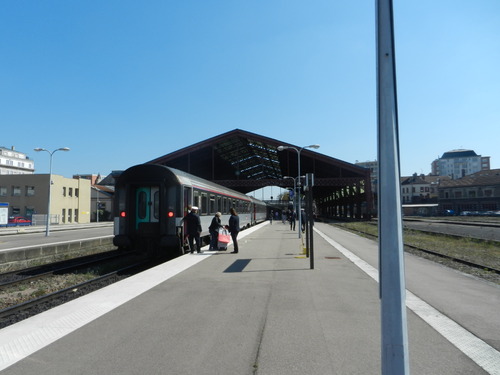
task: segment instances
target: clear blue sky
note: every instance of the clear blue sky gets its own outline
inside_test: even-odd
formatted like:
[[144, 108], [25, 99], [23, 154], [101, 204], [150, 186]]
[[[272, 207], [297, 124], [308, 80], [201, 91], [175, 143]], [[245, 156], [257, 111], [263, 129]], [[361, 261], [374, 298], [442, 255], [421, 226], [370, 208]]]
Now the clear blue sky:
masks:
[[[35, 161], [36, 173], [48, 173], [48, 154], [31, 151], [36, 147], [51, 149], [70, 147], [71, 152], [54, 154], [53, 172], [69, 178], [74, 174], [108, 173], [150, 160], [222, 133], [238, 128], [300, 146], [318, 143], [320, 153], [349, 162], [375, 160], [377, 156], [376, 113], [375, 1], [221, 0], [176, 1], [162, 0], [135, 1], [59, 0], [5, 0], [0, 3], [0, 145], [27, 153]], [[431, 162], [446, 151], [459, 148], [472, 149], [482, 156], [491, 156], [491, 168], [500, 168], [500, 0], [394, 1], [401, 161], [401, 174], [429, 173]]]

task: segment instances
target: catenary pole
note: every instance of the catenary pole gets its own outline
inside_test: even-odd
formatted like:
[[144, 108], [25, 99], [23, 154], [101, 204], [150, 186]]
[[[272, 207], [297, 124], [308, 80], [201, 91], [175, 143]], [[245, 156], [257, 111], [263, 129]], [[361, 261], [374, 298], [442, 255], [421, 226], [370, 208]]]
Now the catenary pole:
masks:
[[381, 352], [382, 375], [409, 375], [407, 326], [405, 300], [405, 286], [402, 229], [398, 127], [395, 58], [392, 0], [377, 0], [376, 5], [377, 51], [377, 90], [378, 118], [378, 153], [379, 173], [378, 196], [379, 224], [379, 274], [380, 284], [382, 345]]

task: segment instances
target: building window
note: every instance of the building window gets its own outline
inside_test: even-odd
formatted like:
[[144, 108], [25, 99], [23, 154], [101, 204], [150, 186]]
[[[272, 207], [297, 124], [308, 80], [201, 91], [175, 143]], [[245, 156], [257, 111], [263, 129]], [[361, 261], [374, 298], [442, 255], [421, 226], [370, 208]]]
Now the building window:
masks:
[[62, 211], [62, 222], [65, 223], [66, 221], [66, 209], [63, 208]]
[[71, 198], [73, 195], [73, 188], [69, 187], [71, 188], [68, 188], [68, 194]]
[[472, 190], [470, 191], [468, 191], [468, 197], [471, 198], [475, 198], [476, 196], [476, 191]]
[[462, 198], [462, 192], [460, 191], [455, 191], [454, 193], [454, 197], [457, 198]]
[[7, 196], [7, 187], [3, 186], [0, 186], [0, 196]]
[[65, 198], [66, 194], [66, 187], [63, 187], [63, 195]]
[[21, 190], [20, 186], [12, 186], [12, 196], [21, 196]]
[[494, 194], [492, 194], [492, 190], [487, 189], [489, 190], [484, 190], [484, 196], [489, 197], [490, 197]]
[[26, 186], [26, 196], [34, 196], [35, 194], [35, 187], [33, 186]]
[[74, 212], [74, 222], [78, 222], [78, 214], [79, 210], [77, 209], [75, 209]]
[[72, 221], [72, 209], [68, 209], [68, 223], [71, 223]]
[[75, 197], [79, 197], [79, 189], [77, 188], [75, 188]]

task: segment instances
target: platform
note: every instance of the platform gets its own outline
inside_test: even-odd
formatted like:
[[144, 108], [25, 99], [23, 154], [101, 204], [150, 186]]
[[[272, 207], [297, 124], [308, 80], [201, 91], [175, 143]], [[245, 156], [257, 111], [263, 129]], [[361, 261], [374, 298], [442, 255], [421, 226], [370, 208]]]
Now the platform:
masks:
[[[315, 268], [311, 271], [309, 259], [303, 257], [301, 239], [286, 225], [276, 221], [271, 225], [267, 223], [239, 233], [240, 253], [208, 252], [186, 255], [17, 324], [0, 330], [0, 368], [2, 375], [55, 374], [255, 374], [259, 375], [296, 374], [380, 374], [380, 307], [376, 270], [377, 246], [374, 242], [320, 223], [315, 226]], [[406, 255], [409, 346], [411, 374], [500, 374], [499, 287], [415, 257]]]

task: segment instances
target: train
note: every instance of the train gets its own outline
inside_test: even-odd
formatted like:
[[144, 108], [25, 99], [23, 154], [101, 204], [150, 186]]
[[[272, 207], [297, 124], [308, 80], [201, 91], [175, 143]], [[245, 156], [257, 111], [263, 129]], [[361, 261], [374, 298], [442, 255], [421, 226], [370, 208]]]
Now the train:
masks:
[[118, 178], [115, 185], [114, 218], [114, 245], [120, 249], [144, 251], [156, 256], [176, 256], [184, 254], [187, 250], [186, 246], [185, 225], [182, 219], [188, 212], [188, 206], [197, 206], [202, 228], [201, 239], [209, 237], [209, 226], [216, 212], [222, 212], [221, 221], [223, 225], [227, 224], [230, 216], [230, 208], [235, 208], [240, 218], [240, 228], [245, 229], [267, 219], [267, 206], [265, 202], [171, 167], [155, 164], [140, 164], [127, 169]]

